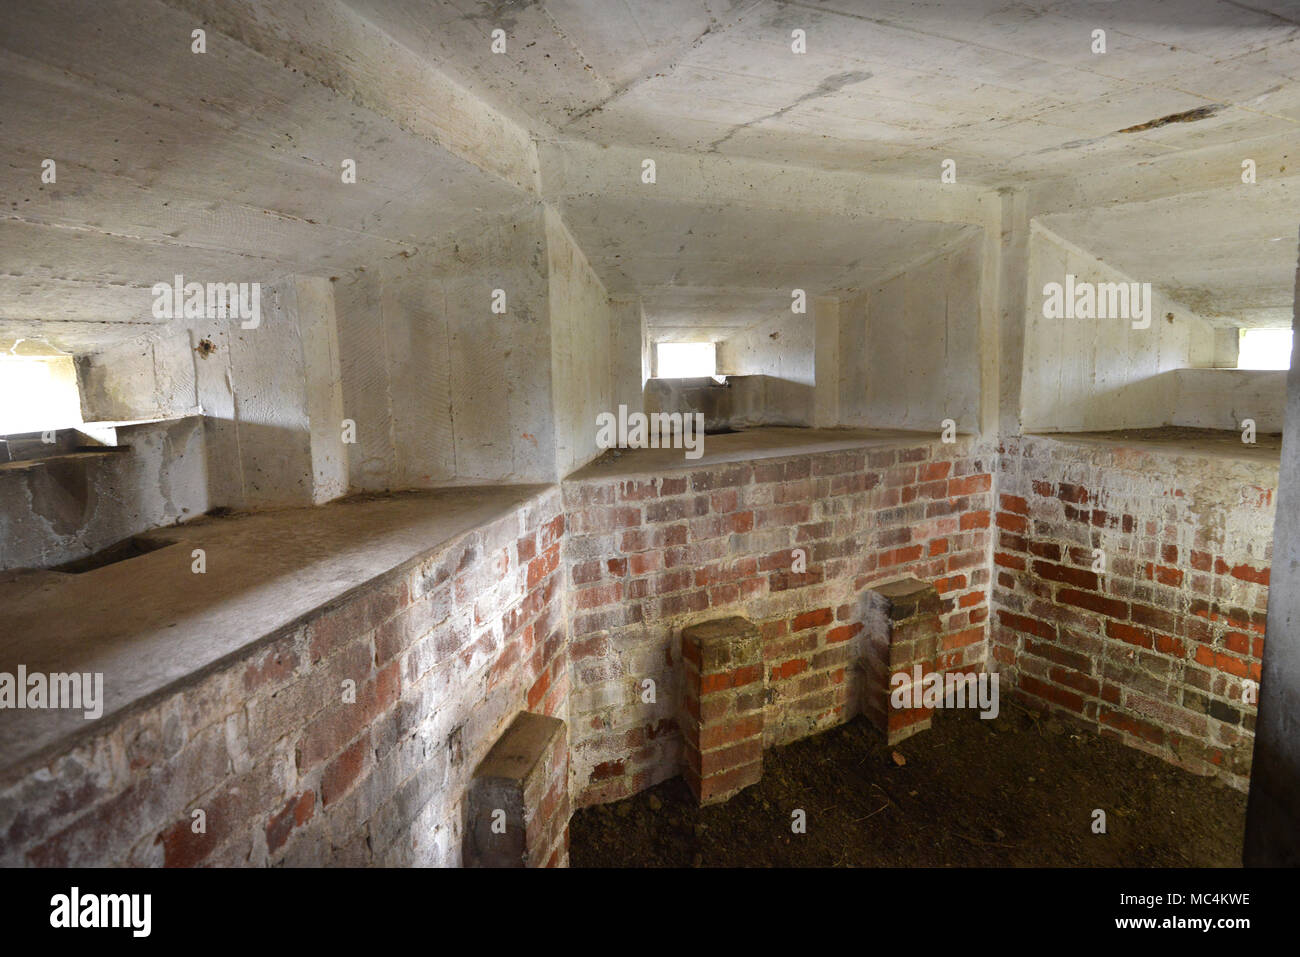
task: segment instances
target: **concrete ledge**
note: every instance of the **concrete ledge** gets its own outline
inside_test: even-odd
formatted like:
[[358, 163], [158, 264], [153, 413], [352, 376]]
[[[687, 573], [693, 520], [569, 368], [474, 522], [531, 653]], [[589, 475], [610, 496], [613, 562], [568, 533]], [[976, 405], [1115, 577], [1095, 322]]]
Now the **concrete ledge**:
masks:
[[[435, 557], [475, 530], [544, 495], [547, 486], [516, 486], [358, 497], [317, 507], [284, 509], [205, 519], [137, 536], [140, 540], [175, 545], [79, 574], [52, 572], [11, 573], [0, 577], [0, 671], [61, 672], [104, 674], [103, 718], [87, 722], [79, 711], [0, 709], [0, 783], [14, 778], [46, 755], [104, 731], [113, 718], [142, 707], [199, 680], [204, 674], [339, 609], [356, 595]], [[204, 573], [193, 572], [194, 549], [204, 550]]]

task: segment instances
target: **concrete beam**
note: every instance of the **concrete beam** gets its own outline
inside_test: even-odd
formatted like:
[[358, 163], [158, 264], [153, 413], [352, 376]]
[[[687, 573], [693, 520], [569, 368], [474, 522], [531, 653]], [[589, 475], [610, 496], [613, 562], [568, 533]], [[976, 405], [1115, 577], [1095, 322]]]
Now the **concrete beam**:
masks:
[[655, 147], [603, 146], [577, 140], [563, 140], [539, 145], [543, 195], [553, 201], [576, 196], [624, 196], [640, 188], [643, 159], [655, 160], [654, 198], [658, 201], [722, 207], [738, 205], [803, 213], [817, 210], [842, 215], [931, 222], [981, 224], [980, 189], [960, 184], [941, 184], [936, 172], [933, 183], [886, 176], [831, 171], [709, 154], [677, 152]]

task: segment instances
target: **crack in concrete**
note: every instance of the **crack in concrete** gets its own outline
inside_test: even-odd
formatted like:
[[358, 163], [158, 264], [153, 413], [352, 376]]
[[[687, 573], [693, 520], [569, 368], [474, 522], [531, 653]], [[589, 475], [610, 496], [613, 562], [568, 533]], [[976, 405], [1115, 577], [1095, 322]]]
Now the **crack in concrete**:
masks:
[[868, 71], [847, 71], [829, 76], [823, 79], [814, 90], [800, 95], [791, 103], [771, 113], [733, 127], [724, 136], [710, 144], [708, 152], [718, 152], [718, 147], [742, 130], [773, 119], [778, 119], [797, 107], [809, 101], [837, 93], [850, 85], [868, 80], [874, 75]]
[[749, 11], [762, 4], [765, 0], [754, 0], [749, 6], [731, 12], [725, 21], [721, 21], [711, 15], [709, 25], [685, 47], [683, 52], [672, 55], [664, 62], [659, 63], [641, 76], [616, 88], [610, 95], [601, 99], [596, 103], [568, 118], [560, 129], [566, 129], [583, 120], [601, 111], [612, 102], [622, 97], [648, 80], [676, 69], [686, 52], [696, 49], [712, 35], [726, 30], [740, 22]]

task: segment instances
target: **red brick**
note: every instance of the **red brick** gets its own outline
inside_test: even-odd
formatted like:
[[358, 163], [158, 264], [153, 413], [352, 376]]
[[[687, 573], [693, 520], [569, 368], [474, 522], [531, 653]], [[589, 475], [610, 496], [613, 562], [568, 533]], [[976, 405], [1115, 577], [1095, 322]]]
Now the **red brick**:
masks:
[[807, 668], [807, 661], [802, 659], [793, 659], [771, 669], [770, 676], [771, 680], [775, 681], [784, 680], [804, 672]]
[[1002, 510], [1024, 515], [1029, 513], [1027, 500], [1022, 497], [1003, 493], [999, 497], [999, 506]]
[[1060, 588], [1057, 592], [1057, 600], [1062, 603], [1069, 604], [1118, 619], [1124, 619], [1128, 617], [1128, 608], [1127, 603], [1089, 592], [1083, 592], [1068, 588]]
[[833, 611], [828, 607], [803, 613], [791, 619], [791, 631], [797, 631], [829, 624], [833, 621]]
[[1033, 572], [1040, 577], [1054, 581], [1071, 585], [1091, 591], [1096, 591], [1099, 586], [1098, 576], [1093, 572], [1043, 561], [1034, 561], [1032, 565]]
[[1145, 629], [1139, 628], [1120, 622], [1108, 621], [1106, 625], [1106, 632], [1108, 636], [1134, 645], [1149, 649], [1154, 648], [1154, 642], [1151, 633]]
[[303, 825], [312, 817], [315, 806], [315, 792], [308, 790], [294, 798], [290, 798], [280, 811], [271, 817], [266, 826], [266, 837], [268, 850], [273, 853], [285, 844], [294, 827]]
[[1018, 684], [1021, 689], [1035, 696], [1055, 703], [1076, 712], [1083, 712], [1083, 701], [1079, 694], [1072, 691], [1067, 691], [1037, 679], [1030, 675], [1020, 674]]
[[1028, 527], [1028, 521], [1025, 517], [1011, 513], [1005, 512], [999, 512], [996, 521], [997, 526], [1002, 529], [1013, 532], [1022, 533], [1026, 531]]
[[598, 763], [593, 769], [588, 780], [594, 782], [624, 776], [626, 768], [625, 762], [621, 760]]
[[1101, 723], [1157, 744], [1163, 743], [1165, 735], [1164, 731], [1156, 726], [1140, 720], [1130, 715], [1109, 709], [1103, 708], [1098, 717]]
[[878, 567], [884, 568], [916, 560], [921, 557], [922, 551], [921, 544], [905, 548], [891, 549], [881, 553], [878, 560]]
[[326, 766], [322, 774], [320, 789], [322, 806], [327, 806], [333, 803], [346, 792], [360, 776], [365, 767], [370, 751], [369, 735], [365, 735], [357, 741]]
[[964, 573], [935, 580], [934, 586], [937, 593], [941, 595], [951, 591], [963, 589], [967, 586], [967, 577]]
[[1000, 623], [1007, 627], [1024, 633], [1036, 635], [1049, 640], [1053, 640], [1057, 637], [1056, 629], [1052, 626], [1040, 621], [1002, 609], [998, 609], [997, 613]]
[[1267, 586], [1270, 579], [1270, 569], [1266, 568], [1260, 569], [1244, 564], [1239, 564], [1232, 567], [1231, 572], [1232, 577], [1244, 581]]
[[958, 478], [950, 479], [948, 485], [948, 497], [958, 497], [979, 492], [989, 491], [991, 487], [991, 476], [987, 474], [976, 474]]
[[862, 626], [859, 622], [854, 624], [837, 627], [829, 630], [826, 635], [826, 643], [831, 644], [838, 643], [849, 640], [861, 630]]
[[1068, 483], [1061, 483], [1056, 496], [1063, 501], [1078, 504], [1086, 504], [1089, 499], [1089, 493], [1087, 489], [1081, 486]]
[[762, 733], [764, 722], [762, 713], [741, 716], [729, 721], [702, 727], [699, 731], [699, 750], [704, 751], [721, 746], [738, 742]]

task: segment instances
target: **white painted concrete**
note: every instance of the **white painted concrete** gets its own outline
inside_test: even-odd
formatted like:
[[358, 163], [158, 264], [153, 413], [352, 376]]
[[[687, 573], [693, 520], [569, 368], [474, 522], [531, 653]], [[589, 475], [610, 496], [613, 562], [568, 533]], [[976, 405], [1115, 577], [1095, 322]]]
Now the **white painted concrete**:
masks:
[[839, 424], [873, 428], [902, 428], [940, 432], [946, 419], [952, 419], [961, 433], [978, 431], [981, 383], [979, 362], [980, 242], [973, 236], [910, 267], [866, 293], [839, 305], [840, 359]]
[[[985, 433], [1117, 427], [1161, 418], [1227, 426], [1258, 406], [1260, 423], [1277, 418], [1273, 381], [1177, 371], [1228, 363], [1233, 328], [1283, 322], [1295, 248], [1293, 147], [1300, 118], [1300, 29], [1288, 6], [1192, 0], [1173, 16], [1165, 3], [960, 3], [740, 0], [663, 0], [652, 5], [565, 0], [489, 5], [463, 0], [113, 0], [91, 5], [55, 0], [0, 10], [0, 108], [7, 156], [0, 168], [0, 349], [28, 336], [79, 356], [84, 405], [111, 419], [204, 412], [210, 503], [241, 506], [323, 501], [349, 490], [552, 480], [592, 458], [594, 412], [640, 404], [654, 342], [711, 339], [731, 371], [753, 376], [754, 394], [820, 425], [934, 429], [944, 417]], [[1035, 319], [1047, 235], [1083, 269], [1153, 282], [1175, 323], [1154, 333], [1069, 337]], [[201, 281], [261, 281], [268, 290], [266, 329], [155, 319], [148, 287], [179, 273]], [[207, 29], [208, 52], [191, 53], [190, 30]], [[794, 288], [807, 293], [809, 313], [789, 314]], [[1089, 50], [1093, 28], [1108, 30], [1107, 53]], [[57, 159], [57, 182], [41, 182], [43, 159]], [[490, 312], [492, 289], [508, 295], [506, 314]], [[1241, 182], [1242, 159], [1256, 162], [1258, 182]], [[357, 182], [341, 180], [342, 160], [357, 160]], [[794, 29], [807, 32], [807, 53], [790, 49]], [[492, 52], [492, 30], [505, 30], [506, 52]], [[955, 161], [955, 183], [941, 180], [942, 160]], [[342, 442], [343, 421], [356, 423], [356, 444]], [[642, 182], [644, 160], [655, 161], [655, 182]], [[1185, 123], [1161, 119], [1204, 107]], [[811, 389], [788, 395], [775, 382]]]
[[629, 318], [624, 311], [611, 310], [608, 294], [555, 209], [547, 208], [545, 213], [548, 272], [551, 374], [555, 437], [555, 476], [561, 477], [583, 466], [603, 451], [596, 446], [596, 417], [603, 412], [617, 413], [614, 384], [613, 322]]
[[1066, 282], [1066, 275], [1074, 275], [1077, 282], [1135, 282], [1137, 278], [1120, 272], [1045, 228], [1035, 225], [1030, 242], [1022, 403], [1022, 414], [1025, 431], [1085, 431], [1148, 427], [1170, 424], [1176, 403], [1176, 388], [1160, 374], [1184, 367], [1207, 367], [1213, 365], [1214, 337], [1212, 328], [1197, 316], [1152, 289], [1150, 328], [1137, 329], [1129, 318], [1091, 319], [1046, 318], [1043, 314], [1045, 284]]

